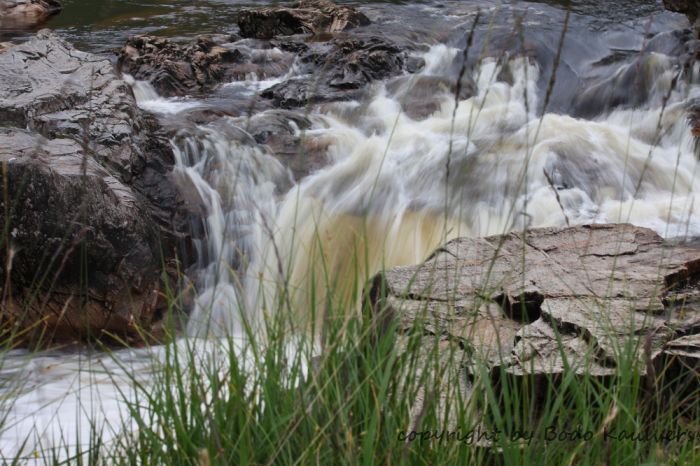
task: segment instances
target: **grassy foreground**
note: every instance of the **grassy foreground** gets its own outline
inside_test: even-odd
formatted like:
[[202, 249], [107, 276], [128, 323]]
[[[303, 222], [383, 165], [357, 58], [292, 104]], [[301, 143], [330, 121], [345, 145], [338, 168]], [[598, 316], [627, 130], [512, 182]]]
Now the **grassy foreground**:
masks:
[[[633, 360], [634, 347], [620, 349], [630, 355], [621, 365], [616, 376], [603, 382], [593, 377], [576, 375], [574, 369], [544, 383], [528, 379], [497, 384], [478, 361], [468, 378], [458, 367], [463, 362], [430, 343], [438, 338], [400, 334], [393, 323], [380, 331], [367, 305], [364, 317], [332, 322], [321, 356], [312, 357], [313, 346], [309, 340], [293, 338], [278, 330], [283, 327], [270, 324], [268, 332], [270, 344], [241, 342], [247, 339], [223, 339], [216, 342], [181, 338], [167, 345], [150, 384], [133, 374], [134, 392], [125, 395], [132, 420], [124, 416], [124, 434], [104, 445], [97, 427], [90, 439], [80, 439], [87, 447], [66, 446], [63, 451], [41, 452], [38, 461], [47, 464], [185, 465], [332, 464], [533, 464], [699, 464], [700, 428], [697, 422], [699, 387], [683, 401], [684, 410], [668, 399], [664, 404], [650, 393]], [[450, 397], [436, 389], [441, 377], [447, 377]], [[5, 459], [5, 464], [25, 464], [24, 459]], [[460, 377], [471, 395], [466, 401]]]

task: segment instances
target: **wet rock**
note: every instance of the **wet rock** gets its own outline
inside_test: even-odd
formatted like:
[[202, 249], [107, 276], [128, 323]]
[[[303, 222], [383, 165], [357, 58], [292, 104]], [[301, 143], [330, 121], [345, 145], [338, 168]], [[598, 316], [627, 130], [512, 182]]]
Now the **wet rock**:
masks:
[[286, 110], [276, 109], [259, 113], [240, 123], [254, 138], [257, 143], [264, 146], [291, 171], [297, 181], [314, 171], [327, 165], [327, 150], [329, 142], [320, 137], [308, 134], [303, 131], [311, 127], [311, 121], [301, 113]]
[[162, 96], [178, 96], [208, 92], [225, 82], [248, 79], [252, 76], [262, 79], [283, 74], [291, 65], [293, 56], [280, 56], [273, 60], [260, 50], [245, 45], [234, 47], [229, 42], [237, 37], [221, 36], [214, 37], [200, 36], [186, 44], [180, 44], [165, 38], [145, 35], [130, 37], [119, 53], [118, 66], [122, 72], [130, 74], [136, 79], [149, 81]]
[[477, 364], [485, 364], [497, 388], [504, 377], [518, 381], [526, 378], [534, 384], [553, 384], [568, 364], [575, 373], [589, 375], [602, 381], [614, 375], [618, 365], [621, 345], [631, 340], [640, 372], [656, 381], [661, 369], [649, 373], [650, 366], [666, 367], [673, 362], [676, 372], [674, 380], [697, 381], [696, 368], [700, 359], [700, 251], [695, 247], [667, 243], [652, 231], [627, 225], [598, 225], [558, 229], [547, 228], [495, 237], [457, 239], [440, 248], [422, 265], [398, 267], [378, 276], [369, 292], [375, 310], [398, 321], [400, 332], [434, 336], [451, 342], [454, 359], [472, 378], [478, 376]]
[[0, 0], [0, 29], [30, 28], [39, 25], [51, 16], [60, 12], [62, 8], [60, 0]]
[[362, 13], [351, 7], [337, 5], [327, 0], [301, 0], [289, 6], [276, 6], [253, 9], [244, 9], [239, 12], [238, 23], [242, 36], [263, 39], [270, 39], [276, 36], [280, 36], [309, 33], [313, 34], [338, 32], [369, 24], [369, 19]]
[[139, 149], [132, 142], [130, 138], [138, 133], [141, 120], [128, 84], [116, 78], [111, 64], [108, 60], [75, 50], [60, 38], [46, 31], [42, 31], [30, 41], [10, 48], [0, 56], [0, 124], [33, 129], [49, 138], [69, 138], [83, 140], [88, 144], [95, 158], [128, 177], [139, 155]]
[[407, 58], [407, 50], [379, 37], [370, 36], [332, 39], [329, 43], [312, 43], [299, 59], [300, 69], [299, 74], [282, 83], [273, 86], [262, 92], [261, 96], [273, 100], [276, 105], [286, 108], [296, 107], [330, 101], [355, 99], [363, 93], [368, 85], [374, 81], [388, 78], [404, 72]]
[[673, 82], [664, 83], [660, 78], [664, 72], [677, 64], [678, 59], [657, 53], [641, 54], [636, 60], [628, 64], [620, 66], [611, 76], [591, 80], [577, 93], [572, 102], [572, 115], [585, 118], [592, 118], [609, 112], [616, 109], [638, 108], [648, 104], [660, 106], [663, 99], [668, 92], [667, 86]]
[[[456, 80], [437, 76], [403, 76], [392, 80], [387, 85], [387, 90], [401, 103], [402, 109], [409, 117], [418, 120], [425, 119], [440, 109], [443, 102], [447, 99], [454, 100], [457, 91]], [[464, 85], [459, 87], [459, 99], [464, 100], [474, 95], [475, 85]]]
[[212, 89], [226, 79], [231, 67], [226, 65], [241, 62], [242, 55], [238, 52], [218, 45], [210, 38], [205, 36], [199, 37], [189, 44], [181, 45], [165, 38], [143, 35], [131, 37], [120, 51], [118, 65], [122, 72], [131, 74], [135, 79], [148, 80], [163, 95], [180, 95]]
[[139, 110], [129, 86], [117, 77], [109, 60], [76, 50], [51, 32], [41, 31], [30, 40], [0, 53], [0, 151], [6, 172], [0, 183], [7, 194], [3, 201], [2, 229], [8, 233], [0, 251], [0, 260], [13, 268], [2, 267], [3, 297], [14, 302], [12, 320], [56, 340], [99, 335], [101, 331], [133, 336], [136, 325], [148, 330], [155, 307], [154, 294], [158, 288], [160, 264], [176, 257], [176, 250], [186, 235], [189, 220], [177, 189], [170, 179], [174, 155], [157, 122]]

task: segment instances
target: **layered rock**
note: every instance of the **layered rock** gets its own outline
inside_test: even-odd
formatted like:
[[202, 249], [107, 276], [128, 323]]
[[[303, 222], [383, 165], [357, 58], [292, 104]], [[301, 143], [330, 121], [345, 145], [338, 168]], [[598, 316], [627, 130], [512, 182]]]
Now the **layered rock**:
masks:
[[158, 134], [158, 123], [140, 112], [128, 85], [118, 78], [108, 60], [78, 51], [50, 32], [42, 31], [29, 41], [0, 53], [0, 150], [3, 166], [1, 209], [5, 213], [0, 224], [5, 236], [1, 250], [4, 318], [23, 328], [56, 339], [104, 335], [107, 331], [125, 339], [136, 335], [138, 326], [148, 331], [154, 313], [163, 261], [173, 256], [187, 223], [178, 191], [168, 177], [174, 159], [166, 140]]
[[[637, 369], [649, 379], [651, 386], [696, 385], [700, 356], [700, 250], [694, 247], [668, 244], [652, 231], [627, 225], [600, 225], [558, 229], [540, 229], [500, 236], [477, 239], [466, 238], [454, 240], [438, 250], [422, 265], [395, 268], [378, 277], [369, 293], [376, 311], [397, 320], [402, 334], [418, 334], [441, 342], [459, 374], [443, 380], [438, 391], [444, 395], [449, 388], [464, 383], [454, 377], [476, 378], [484, 365], [496, 387], [503, 386], [503, 377], [516, 381], [526, 379], [543, 388], [569, 369], [582, 376], [604, 379], [615, 375], [617, 368], [623, 364], [622, 348], [635, 348], [632, 359], [637, 361]], [[674, 367], [673, 384], [666, 383], [662, 375]], [[426, 343], [426, 353], [433, 346]]]
[[122, 72], [131, 74], [135, 79], [148, 80], [162, 95], [173, 96], [210, 91], [222, 82], [233, 79], [236, 74], [234, 65], [242, 63], [242, 53], [218, 45], [211, 37], [201, 36], [190, 43], [182, 45], [161, 37], [143, 35], [130, 38], [120, 51], [118, 65]]
[[252, 9], [244, 9], [239, 12], [238, 23], [241, 33], [245, 37], [261, 39], [270, 39], [276, 36], [280, 36], [309, 33], [314, 34], [338, 32], [369, 24], [369, 19], [362, 13], [348, 6], [339, 6], [327, 0], [301, 0], [289, 6], [276, 6]]
[[62, 8], [60, 0], [0, 0], [0, 29], [28, 28], [33, 27], [43, 22], [51, 16], [60, 12]]

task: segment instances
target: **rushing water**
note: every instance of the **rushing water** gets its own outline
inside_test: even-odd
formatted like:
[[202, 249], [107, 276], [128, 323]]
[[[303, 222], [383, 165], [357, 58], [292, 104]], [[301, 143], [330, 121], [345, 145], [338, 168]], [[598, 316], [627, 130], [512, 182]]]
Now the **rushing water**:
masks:
[[[373, 84], [361, 100], [318, 105], [307, 116], [311, 127], [302, 131], [291, 118], [286, 124], [297, 137], [327, 149], [325, 166], [295, 181], [291, 170], [247, 132], [248, 109], [267, 107], [248, 103], [284, 75], [232, 83], [203, 99], [164, 99], [146, 83], [129, 79], [141, 107], [158, 115], [173, 131], [177, 181], [202, 205], [204, 234], [196, 241], [197, 263], [192, 277], [198, 290], [187, 331], [192, 337], [232, 333], [243, 341], [249, 325], [263, 338], [265, 321], [280, 299], [290, 300], [296, 330], [322, 332], [327, 298], [323, 290], [332, 287], [335, 305], [351, 310], [365, 280], [383, 267], [418, 263], [445, 240], [464, 235], [483, 236], [522, 228], [598, 222], [628, 222], [652, 228], [665, 237], [700, 237], [697, 160], [685, 109], [698, 97], [697, 69], [683, 71], [682, 38], [671, 32], [687, 24], [682, 16], [661, 12], [655, 2], [633, 2], [634, 8], [604, 9], [599, 2], [575, 2], [555, 81], [551, 81], [565, 13], [555, 2], [500, 7], [498, 2], [416, 2], [401, 4], [374, 3], [362, 6], [376, 24], [369, 29], [416, 44], [416, 54], [427, 63], [420, 72]], [[56, 445], [59, 430], [76, 442], [75, 432], [89, 433], [86, 416], [94, 415], [117, 431], [131, 382], [119, 364], [143, 375], [146, 382], [162, 356], [162, 349], [125, 351], [112, 355], [60, 353], [35, 356], [19, 352], [9, 354], [0, 376], [14, 400], [6, 414], [12, 428], [0, 435], [1, 454], [13, 456], [22, 437], [31, 436], [24, 453]], [[119, 7], [107, 1], [104, 23], [75, 25], [70, 14], [51, 23], [80, 43], [111, 47], [122, 34], [154, 30], [185, 35], [194, 29], [178, 25], [200, 17], [181, 2], [150, 2]], [[189, 111], [225, 108], [231, 115], [205, 125], [188, 121]], [[470, 54], [462, 53], [478, 4], [482, 15]], [[230, 12], [238, 3], [211, 1], [196, 7]], [[462, 93], [455, 99], [455, 81], [463, 70]], [[203, 27], [213, 32], [222, 25], [213, 20]], [[84, 31], [97, 27], [102, 33], [89, 37]], [[265, 49], [273, 58], [280, 50]], [[513, 33], [521, 22], [522, 34]]]

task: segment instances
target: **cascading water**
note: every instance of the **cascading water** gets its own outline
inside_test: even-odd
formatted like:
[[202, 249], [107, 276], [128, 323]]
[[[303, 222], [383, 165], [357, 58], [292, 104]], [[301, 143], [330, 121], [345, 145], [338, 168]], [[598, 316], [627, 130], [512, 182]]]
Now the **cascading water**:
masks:
[[[593, 121], [557, 114], [537, 115], [539, 67], [526, 59], [514, 58], [500, 65], [495, 59], [484, 59], [472, 76], [477, 88], [473, 96], [456, 104], [453, 95], [443, 94], [438, 109], [424, 120], [413, 120], [403, 113], [400, 99], [381, 86], [361, 112], [352, 109], [355, 103], [331, 105], [324, 116], [325, 134], [333, 140], [330, 150], [331, 165], [305, 179], [290, 192], [280, 208], [274, 235], [258, 264], [268, 287], [267, 300], [273, 300], [281, 282], [294, 291], [293, 306], [303, 319], [310, 308], [322, 310], [326, 298], [323, 289], [332, 288], [336, 299], [351, 305], [367, 279], [383, 267], [418, 263], [444, 241], [461, 235], [484, 236], [525, 228], [601, 222], [630, 222], [654, 229], [666, 237], [698, 235], [700, 225], [692, 210], [697, 194], [697, 161], [686, 117], [686, 100], [696, 94], [696, 87], [678, 86], [665, 108], [660, 104], [669, 90], [674, 69], [660, 57], [657, 79], [646, 108], [619, 110]], [[436, 45], [425, 56], [428, 67], [414, 79], [419, 80], [441, 70], [431, 64], [452, 59], [459, 51]], [[289, 269], [278, 272], [279, 254]], [[497, 78], [505, 74], [512, 77], [510, 83]]]
[[[231, 118], [225, 118], [213, 124], [196, 126], [194, 130], [182, 129], [171, 139], [175, 160], [174, 172], [181, 187], [190, 192], [190, 201], [199, 205], [204, 221], [204, 235], [194, 241], [197, 257], [195, 277], [198, 293], [188, 324], [188, 333], [193, 336], [219, 335], [229, 333], [240, 335], [260, 327], [256, 314], [247, 315], [242, 279], [249, 259], [258, 255], [258, 250], [276, 208], [276, 190], [278, 186], [291, 185], [292, 175], [277, 159], [258, 148], [253, 138]], [[131, 84], [140, 106], [145, 109], [167, 113], [190, 107], [185, 103], [172, 101], [172, 107], [168, 106], [168, 100], [160, 98], [151, 85], [127, 76], [126, 80]], [[254, 80], [249, 83], [254, 87], [259, 81]]]
[[247, 258], [255, 257], [266, 225], [275, 210], [275, 190], [278, 185], [291, 182], [291, 176], [278, 160], [256, 148], [238, 143], [227, 131], [243, 132], [233, 124], [226, 129], [226, 122], [221, 122], [223, 128], [207, 127], [197, 127], [197, 134], [174, 138], [173, 144], [176, 161], [176, 171], [183, 181], [195, 188], [206, 214], [206, 234], [204, 239], [194, 241], [198, 252], [197, 280], [200, 290], [188, 326], [190, 335], [227, 332], [245, 334], [247, 325], [255, 326], [255, 314], [246, 318], [244, 297], [241, 296], [242, 284], [236, 270], [245, 270]]

